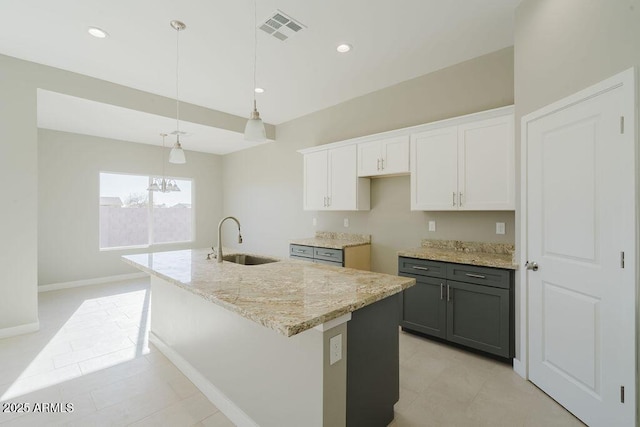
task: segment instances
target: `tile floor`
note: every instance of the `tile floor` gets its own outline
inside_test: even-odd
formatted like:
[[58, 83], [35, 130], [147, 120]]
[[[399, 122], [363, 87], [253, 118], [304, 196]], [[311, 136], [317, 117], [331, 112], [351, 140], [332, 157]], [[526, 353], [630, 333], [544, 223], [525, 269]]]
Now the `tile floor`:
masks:
[[[138, 280], [42, 293], [39, 297], [40, 332], [0, 340], [0, 402], [27, 403], [32, 408], [30, 413], [0, 413], [0, 426], [48, 426], [52, 425], [87, 426], [117, 425], [152, 426], [234, 426], [172, 363], [147, 342], [150, 297], [148, 280]], [[390, 427], [435, 426], [580, 426], [580, 422], [534, 386], [515, 375], [510, 367], [489, 359], [401, 332], [400, 400], [396, 406], [396, 418]], [[73, 412], [33, 412], [34, 403], [73, 403]]]

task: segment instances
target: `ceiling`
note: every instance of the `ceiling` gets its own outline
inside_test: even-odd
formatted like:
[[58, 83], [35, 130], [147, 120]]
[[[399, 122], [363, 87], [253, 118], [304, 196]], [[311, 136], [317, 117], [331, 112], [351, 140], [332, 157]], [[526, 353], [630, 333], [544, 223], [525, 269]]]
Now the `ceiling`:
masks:
[[[257, 0], [258, 25], [279, 9], [307, 27], [283, 42], [258, 30], [257, 83], [267, 91], [257, 95], [259, 112], [267, 123], [278, 124], [415, 77], [512, 45], [514, 11], [520, 0]], [[139, 0], [133, 1], [61, 0], [0, 0], [3, 24], [0, 28], [0, 53], [76, 72], [175, 99], [176, 32], [168, 23], [176, 18], [186, 23], [188, 29], [180, 33], [180, 100], [240, 116], [248, 116], [252, 106], [253, 86], [253, 56], [254, 2], [250, 0]], [[103, 28], [111, 35], [105, 39], [96, 39], [87, 33], [88, 25]], [[336, 53], [336, 46], [343, 42], [353, 44], [353, 50], [346, 54]]]

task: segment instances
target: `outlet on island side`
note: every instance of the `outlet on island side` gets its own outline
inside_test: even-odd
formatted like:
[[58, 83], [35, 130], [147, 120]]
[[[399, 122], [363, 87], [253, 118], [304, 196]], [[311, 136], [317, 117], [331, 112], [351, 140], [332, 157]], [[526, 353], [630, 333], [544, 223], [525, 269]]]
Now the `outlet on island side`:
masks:
[[338, 334], [330, 339], [330, 366], [336, 363], [342, 359], [342, 334]]
[[504, 235], [505, 233], [505, 223], [503, 222], [497, 222], [496, 225], [496, 234]]
[[349, 220], [348, 218], [344, 218], [344, 219], [343, 223], [345, 228], [348, 228], [349, 226]]
[[428, 221], [428, 231], [433, 232], [437, 231], [436, 230], [436, 221], [432, 220]]
[[318, 218], [314, 217], [312, 219], [312, 224], [314, 227], [317, 226], [317, 219]]

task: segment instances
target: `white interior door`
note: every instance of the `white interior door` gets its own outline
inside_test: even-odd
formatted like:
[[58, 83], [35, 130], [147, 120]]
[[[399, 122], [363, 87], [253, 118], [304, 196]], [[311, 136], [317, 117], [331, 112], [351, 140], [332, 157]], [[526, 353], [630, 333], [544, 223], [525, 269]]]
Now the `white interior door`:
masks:
[[[533, 119], [523, 118], [523, 135], [526, 149], [527, 187], [527, 254], [529, 262], [537, 262], [539, 270], [528, 270], [529, 354], [529, 379], [589, 426], [634, 426], [636, 417], [635, 236], [635, 193], [634, 144], [635, 138], [633, 100], [635, 90], [632, 77], [629, 84], [585, 91], [581, 97], [571, 97], [565, 104]], [[621, 117], [625, 117], [626, 129], [622, 128]], [[622, 252], [626, 261], [622, 265]]]

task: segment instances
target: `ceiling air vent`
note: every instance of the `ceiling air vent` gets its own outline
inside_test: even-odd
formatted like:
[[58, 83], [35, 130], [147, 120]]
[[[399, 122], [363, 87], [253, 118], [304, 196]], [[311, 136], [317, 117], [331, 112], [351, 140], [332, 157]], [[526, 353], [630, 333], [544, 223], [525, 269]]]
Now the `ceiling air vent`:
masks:
[[284, 41], [291, 37], [300, 31], [306, 28], [306, 26], [292, 18], [280, 10], [277, 10], [259, 26], [259, 29], [276, 38], [282, 41]]

